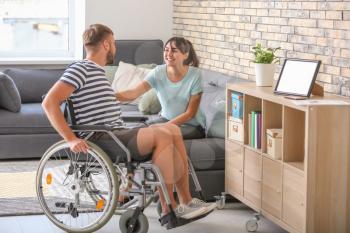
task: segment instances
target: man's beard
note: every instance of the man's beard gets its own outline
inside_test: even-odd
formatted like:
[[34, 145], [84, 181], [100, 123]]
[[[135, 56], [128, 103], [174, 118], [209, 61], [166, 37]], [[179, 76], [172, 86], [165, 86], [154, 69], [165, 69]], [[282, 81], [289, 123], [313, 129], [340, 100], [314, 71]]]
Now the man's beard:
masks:
[[107, 62], [106, 66], [107, 65], [113, 65], [115, 61], [115, 54], [113, 54], [110, 50], [107, 54], [106, 58]]

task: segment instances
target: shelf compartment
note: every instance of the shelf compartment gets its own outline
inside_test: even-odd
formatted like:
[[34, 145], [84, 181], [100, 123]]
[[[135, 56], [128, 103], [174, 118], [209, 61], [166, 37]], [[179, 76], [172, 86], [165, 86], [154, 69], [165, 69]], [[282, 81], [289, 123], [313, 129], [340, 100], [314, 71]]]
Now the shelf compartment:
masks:
[[306, 213], [306, 208], [305, 201], [306, 193], [305, 182], [304, 177], [300, 175], [292, 169], [291, 170], [288, 166], [284, 166], [283, 171], [283, 200], [282, 207], [282, 220], [291, 226], [298, 230], [298, 232], [304, 232], [305, 228], [304, 222]]
[[225, 189], [228, 193], [232, 195], [237, 194], [243, 196], [243, 164], [244, 148], [242, 145], [226, 140], [225, 149], [226, 147], [225, 156]]
[[262, 106], [263, 114], [262, 135], [262, 151], [263, 153], [267, 153], [267, 139], [266, 130], [269, 129], [278, 128], [282, 128], [282, 118], [283, 106], [280, 104], [274, 103], [269, 101], [263, 100], [263, 108]]
[[261, 192], [262, 170], [262, 155], [259, 153], [257, 153], [251, 149], [245, 148], [244, 155], [244, 197], [252, 203], [255, 207], [260, 208], [261, 206]]
[[276, 161], [269, 158], [263, 157], [263, 168], [262, 191], [262, 209], [279, 219], [281, 218], [282, 206], [282, 164]]
[[253, 147], [252, 147], [249, 145], [244, 145], [244, 147], [250, 150], [256, 152], [254, 153], [259, 153], [260, 154], [261, 153], [261, 149], [257, 149]]
[[303, 172], [304, 170], [304, 162], [285, 162], [284, 164], [290, 168], [291, 169], [296, 170], [296, 172], [300, 172], [300, 175], [303, 175], [302, 171]]
[[[232, 121], [240, 123], [243, 125], [243, 119], [234, 118], [232, 114], [232, 108], [233, 110], [232, 103], [233, 105], [232, 98], [232, 94], [235, 93], [242, 94], [240, 95], [244, 96], [243, 93], [237, 92], [231, 90], [227, 90], [226, 93], [226, 129], [225, 134], [227, 139], [228, 138], [233, 135], [229, 133], [232, 133], [232, 125], [229, 123]], [[243, 126], [242, 128], [242, 138], [243, 136]], [[242, 103], [241, 103], [243, 106], [243, 96], [242, 99]], [[240, 140], [243, 144], [243, 140], [244, 139]]]
[[243, 95], [242, 96], [241, 104], [243, 105], [244, 99], [244, 94], [239, 92], [228, 90], [227, 89], [227, 94], [226, 99], [227, 103], [226, 107], [227, 105], [227, 116], [228, 118], [233, 117], [232, 111], [233, 109], [232, 105], [233, 103], [232, 98], [232, 94], [234, 93]]
[[282, 163], [282, 160], [280, 159], [276, 159], [272, 157], [266, 153], [263, 153], [263, 157], [265, 157], [279, 163]]
[[244, 107], [243, 105], [244, 115], [243, 119], [244, 127], [244, 143], [245, 145], [249, 145], [249, 135], [250, 137], [249, 128], [249, 113], [251, 113], [253, 111], [262, 111], [262, 99], [252, 96], [245, 94], [243, 98], [244, 98]]
[[304, 162], [305, 152], [305, 112], [284, 106], [283, 111], [283, 126], [282, 147], [283, 161], [293, 164], [293, 162], [297, 162], [293, 165], [297, 165], [295, 167], [301, 170], [304, 170], [303, 166], [298, 165]]

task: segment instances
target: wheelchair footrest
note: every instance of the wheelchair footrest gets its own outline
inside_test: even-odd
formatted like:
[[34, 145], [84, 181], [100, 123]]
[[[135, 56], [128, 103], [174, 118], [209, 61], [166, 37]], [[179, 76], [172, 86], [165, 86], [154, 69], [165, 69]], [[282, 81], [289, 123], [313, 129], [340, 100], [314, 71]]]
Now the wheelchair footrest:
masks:
[[200, 219], [205, 217], [210, 214], [213, 210], [209, 212], [191, 219], [177, 218], [173, 211], [161, 217], [159, 220], [162, 226], [166, 225], [167, 230], [171, 230], [170, 229], [185, 225], [192, 222]]
[[177, 227], [178, 223], [177, 222], [178, 220], [174, 212], [172, 211], [167, 214], [163, 216], [159, 219], [159, 221], [161, 225], [162, 226], [166, 225], [167, 229], [169, 229]]

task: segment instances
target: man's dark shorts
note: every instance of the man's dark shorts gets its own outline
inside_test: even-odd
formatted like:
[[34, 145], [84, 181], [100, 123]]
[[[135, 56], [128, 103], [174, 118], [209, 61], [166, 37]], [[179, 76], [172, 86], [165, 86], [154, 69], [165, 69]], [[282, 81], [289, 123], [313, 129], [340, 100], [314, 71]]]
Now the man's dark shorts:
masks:
[[[139, 152], [137, 144], [137, 135], [140, 129], [148, 126], [154, 124], [164, 123], [170, 121], [166, 119], [161, 117], [155, 120], [147, 121], [145, 125], [138, 125], [137, 127], [130, 129], [114, 130], [113, 132], [117, 137], [127, 148], [130, 152], [133, 161], [142, 161], [140, 162], [151, 160], [152, 156], [152, 153], [145, 155], [143, 155]], [[116, 158], [121, 158], [121, 156], [126, 156], [125, 152], [116, 144], [108, 134], [104, 133], [95, 133], [91, 140], [96, 144], [101, 147], [112, 160], [113, 162], [116, 161]], [[183, 139], [190, 139], [205, 138], [205, 130], [200, 126], [193, 126], [185, 124], [180, 127], [181, 132], [183, 136]]]
[[[132, 160], [137, 161], [147, 161], [151, 159], [153, 153], [149, 154], [143, 155], [139, 152], [137, 144], [137, 135], [140, 129], [140, 128], [112, 130], [113, 134], [117, 137], [130, 152]], [[123, 157], [123, 155], [126, 160], [126, 154], [110, 136], [106, 133], [97, 132], [99, 133], [95, 133], [91, 139], [91, 141], [101, 147], [112, 160], [113, 162]], [[124, 160], [119, 160], [122, 161]]]

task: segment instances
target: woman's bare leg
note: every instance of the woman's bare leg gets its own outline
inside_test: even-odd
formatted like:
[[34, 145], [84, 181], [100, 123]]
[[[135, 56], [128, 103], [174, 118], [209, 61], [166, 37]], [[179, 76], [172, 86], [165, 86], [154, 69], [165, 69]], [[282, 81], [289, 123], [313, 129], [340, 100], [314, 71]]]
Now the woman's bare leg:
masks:
[[[137, 141], [138, 149], [140, 153], [145, 155], [153, 152], [152, 158], [153, 162], [160, 170], [166, 184], [167, 190], [169, 194], [172, 206], [174, 208], [176, 207], [176, 203], [174, 199], [173, 192], [173, 188], [175, 183], [183, 177], [184, 171], [183, 163], [178, 153], [174, 153], [174, 148], [173, 133], [167, 127], [161, 126], [155, 126], [153, 127], [143, 128], [139, 130], [137, 137]], [[163, 212], [167, 212], [169, 211], [166, 205], [163, 193], [160, 191], [160, 200], [162, 204]]]
[[169, 124], [165, 124], [168, 129], [172, 132], [174, 144], [174, 153], [178, 154], [178, 155], [181, 159], [184, 168], [184, 172], [180, 179], [175, 182], [176, 189], [179, 197], [179, 200], [181, 204], [185, 204], [189, 203], [192, 199], [192, 198], [189, 187], [189, 178], [188, 161], [188, 157], [184, 143], [181, 131], [179, 127], [177, 125], [167, 123]]

